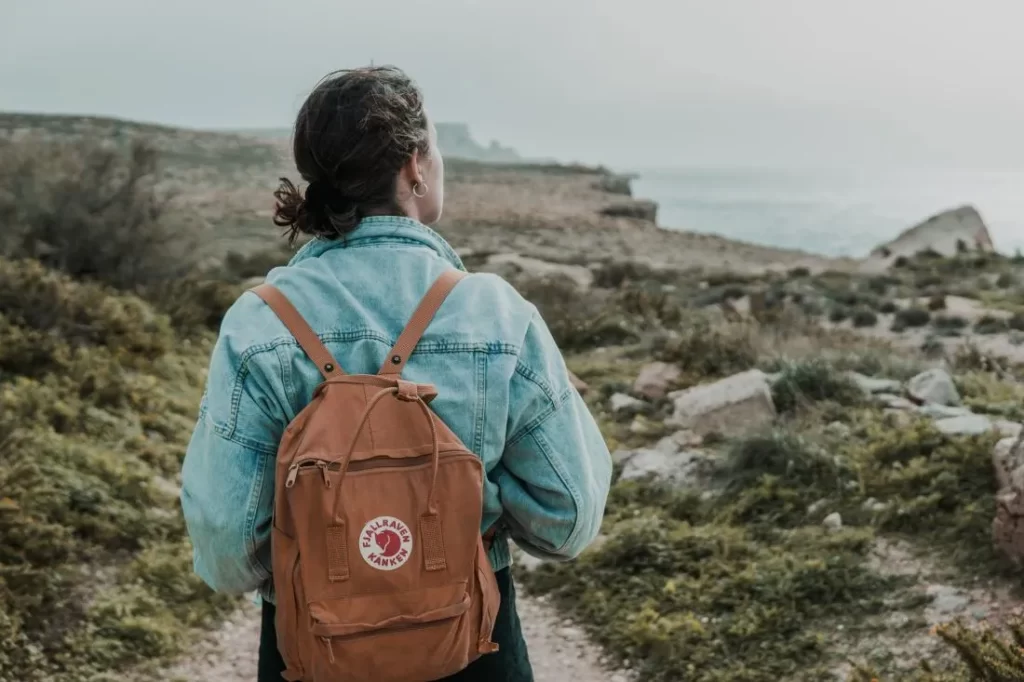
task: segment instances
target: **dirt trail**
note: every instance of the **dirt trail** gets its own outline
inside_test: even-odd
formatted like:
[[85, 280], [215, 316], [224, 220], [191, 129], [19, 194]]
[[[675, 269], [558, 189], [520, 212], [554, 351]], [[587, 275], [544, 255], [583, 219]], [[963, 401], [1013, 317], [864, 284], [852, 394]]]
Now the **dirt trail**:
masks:
[[[600, 664], [600, 650], [588, 640], [582, 630], [561, 618], [555, 610], [541, 598], [534, 598], [520, 592], [517, 596], [517, 604], [528, 644], [536, 682], [563, 682], [568, 679], [583, 682], [628, 682], [628, 675], [608, 671]], [[246, 603], [235, 615], [207, 637], [193, 656], [176, 664], [162, 678], [167, 682], [189, 681], [250, 682], [256, 681], [259, 632], [259, 612], [256, 606]]]

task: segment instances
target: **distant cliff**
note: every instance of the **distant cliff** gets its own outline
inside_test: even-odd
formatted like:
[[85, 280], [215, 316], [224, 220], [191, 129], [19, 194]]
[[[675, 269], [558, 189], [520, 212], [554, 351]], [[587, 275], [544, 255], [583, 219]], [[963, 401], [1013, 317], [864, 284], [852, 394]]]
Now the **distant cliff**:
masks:
[[436, 123], [438, 143], [443, 155], [451, 157], [479, 161], [505, 163], [514, 163], [522, 160], [516, 151], [510, 148], [501, 146], [497, 141], [491, 141], [489, 146], [484, 146], [477, 142], [472, 136], [468, 125], [463, 123]]

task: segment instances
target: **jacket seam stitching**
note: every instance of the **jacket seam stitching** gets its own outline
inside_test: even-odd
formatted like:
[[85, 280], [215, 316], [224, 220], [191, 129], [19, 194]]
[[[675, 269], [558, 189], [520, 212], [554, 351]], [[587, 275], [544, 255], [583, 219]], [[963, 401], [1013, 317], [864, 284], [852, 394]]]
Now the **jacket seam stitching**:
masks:
[[566, 403], [571, 394], [571, 388], [568, 388], [558, 399], [550, 404], [547, 408], [519, 430], [519, 431], [510, 438], [506, 447], [512, 447], [539, 428], [550, 418], [555, 415], [560, 408]]
[[535, 385], [545, 396], [549, 402], [554, 405], [560, 401], [556, 396], [549, 383], [545, 381], [540, 374], [519, 360], [516, 365], [515, 372], [529, 382]]
[[486, 354], [478, 351], [475, 355], [476, 363], [476, 409], [477, 413], [475, 423], [476, 432], [474, 440], [474, 452], [479, 455], [483, 452], [486, 429], [486, 419], [487, 403], [486, 399], [487, 379], [487, 373]]
[[[290, 335], [276, 338], [266, 342], [248, 347], [240, 356], [240, 365], [235, 377], [231, 398], [228, 424], [213, 423], [215, 431], [223, 437], [236, 443], [252, 447], [269, 454], [276, 454], [276, 448], [270, 445], [252, 441], [236, 435], [238, 417], [245, 381], [249, 375], [252, 361], [256, 356], [269, 352], [275, 352], [282, 345], [300, 348], [298, 342]], [[420, 343], [413, 354], [440, 354], [462, 352], [484, 352], [488, 354], [511, 354], [518, 355], [519, 349], [511, 344], [499, 342], [482, 342], [472, 343], [437, 341]], [[342, 332], [328, 332], [316, 335], [322, 343], [367, 340], [377, 341], [389, 347], [393, 346], [395, 341], [370, 329]]]
[[551, 451], [546, 437], [542, 434], [537, 434], [537, 429], [530, 432], [551, 468], [556, 472], [562, 484], [569, 493], [574, 505], [574, 518], [573, 527], [566, 539], [562, 544], [555, 548], [555, 553], [561, 553], [575, 540], [582, 526], [582, 510], [583, 506], [580, 494], [574, 485], [571, 478], [556, 458], [551, 457]]
[[270, 573], [260, 562], [256, 554], [255, 522], [256, 516], [263, 493], [263, 484], [267, 469], [265, 461], [260, 461], [250, 492], [250, 499], [247, 512], [245, 530], [245, 536], [246, 558], [251, 568], [259, 577], [263, 581], [270, 577]]

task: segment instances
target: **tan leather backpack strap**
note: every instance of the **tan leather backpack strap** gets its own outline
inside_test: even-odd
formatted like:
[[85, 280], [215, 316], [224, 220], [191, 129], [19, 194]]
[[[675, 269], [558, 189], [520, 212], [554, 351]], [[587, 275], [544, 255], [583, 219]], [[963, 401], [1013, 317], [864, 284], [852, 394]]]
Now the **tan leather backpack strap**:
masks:
[[344, 374], [337, 362], [305, 320], [283, 293], [271, 284], [263, 283], [249, 290], [261, 298], [273, 311], [295, 338], [309, 358], [314, 362], [325, 379], [343, 376]]
[[451, 269], [442, 274], [431, 287], [417, 308], [408, 324], [387, 356], [378, 374], [385, 376], [395, 376], [400, 375], [413, 351], [435, 314], [457, 283], [468, 275], [465, 271]]

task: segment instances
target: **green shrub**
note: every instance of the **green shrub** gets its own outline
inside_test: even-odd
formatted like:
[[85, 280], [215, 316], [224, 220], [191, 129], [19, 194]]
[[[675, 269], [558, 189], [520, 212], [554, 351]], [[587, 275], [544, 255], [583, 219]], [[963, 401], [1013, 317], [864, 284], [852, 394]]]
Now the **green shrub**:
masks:
[[827, 400], [846, 405], [856, 405], [863, 401], [863, 393], [846, 375], [839, 371], [829, 362], [819, 358], [814, 358], [807, 360], [783, 364], [772, 387], [773, 400], [778, 411], [789, 412], [804, 404]]
[[888, 300], [880, 303], [878, 310], [880, 313], [887, 314], [893, 314], [899, 309], [896, 303], [890, 300]]
[[872, 310], [864, 308], [856, 309], [852, 316], [852, 325], [856, 328], [874, 327], [878, 321], [877, 315]]
[[0, 258], [0, 351], [0, 379], [5, 372], [37, 377], [67, 366], [74, 348], [85, 346], [100, 346], [129, 362], [133, 356], [158, 357], [173, 348], [175, 341], [167, 318], [157, 314], [142, 300], [130, 295], [117, 295], [102, 285], [76, 282], [33, 261], [12, 261]]
[[937, 330], [944, 332], [957, 332], [966, 328], [969, 324], [968, 320], [962, 316], [954, 315], [937, 315], [932, 320], [932, 326]]
[[197, 233], [186, 224], [172, 224], [165, 217], [169, 197], [158, 189], [160, 170], [156, 151], [144, 142], [134, 142], [127, 151], [117, 146], [87, 139], [53, 142], [29, 138], [16, 142], [0, 142], [0, 225], [4, 225], [0, 240], [0, 256], [11, 258], [30, 258], [75, 277], [91, 279], [129, 290], [159, 282], [173, 281], [187, 273], [193, 266]]
[[637, 327], [633, 319], [608, 294], [595, 290], [584, 292], [565, 274], [547, 277], [528, 277], [519, 279], [513, 283], [522, 295], [537, 306], [561, 350], [584, 350], [605, 345], [618, 345], [638, 338]]
[[593, 270], [594, 279], [593, 284], [599, 287], [616, 289], [631, 281], [644, 281], [654, 279], [655, 273], [649, 265], [635, 261], [610, 261], [603, 264]]
[[81, 283], [29, 261], [0, 260], [0, 466], [0, 674], [17, 669], [19, 680], [71, 682], [87, 679], [122, 679], [126, 668], [150, 657], [179, 653], [187, 642], [190, 627], [208, 622], [236, 607], [233, 599], [214, 595], [195, 577], [176, 495], [169, 490], [180, 471], [181, 456], [194, 423], [208, 349], [200, 336], [187, 343], [175, 335], [167, 318], [133, 295], [118, 293], [98, 283]]
[[1004, 272], [998, 276], [995, 283], [998, 288], [1011, 288], [1017, 286], [1018, 282], [1017, 277], [1011, 273]]
[[899, 331], [908, 327], [912, 328], [921, 327], [927, 325], [930, 319], [930, 315], [929, 311], [921, 308], [911, 307], [899, 310], [895, 315], [893, 325], [893, 331]]
[[291, 250], [282, 245], [278, 248], [261, 250], [254, 253], [244, 254], [236, 252], [231, 252], [225, 257], [223, 279], [230, 281], [240, 281], [258, 277], [264, 277], [273, 268], [287, 264], [292, 256]]
[[654, 354], [656, 359], [678, 365], [684, 371], [696, 378], [724, 376], [749, 369], [755, 365], [758, 359], [758, 353], [753, 336], [753, 329], [750, 325], [738, 322], [713, 324], [706, 318], [698, 316], [683, 326], [678, 333], [656, 339]]
[[1024, 313], [1020, 312], [1015, 312], [1007, 321], [1007, 326], [1011, 329], [1019, 331], [1024, 331]]
[[975, 323], [973, 329], [975, 333], [986, 335], [1006, 332], [1010, 329], [1007, 321], [1002, 318], [986, 314], [979, 318]]
[[845, 306], [839, 305], [833, 305], [829, 311], [829, 321], [835, 323], [841, 323], [850, 317], [850, 309]]
[[200, 279], [195, 277], [189, 277], [148, 292], [149, 296], [156, 306], [168, 315], [174, 327], [182, 333], [187, 335], [218, 330], [224, 315], [244, 291], [239, 285], [219, 280]]

